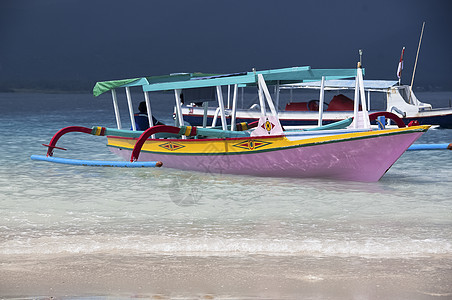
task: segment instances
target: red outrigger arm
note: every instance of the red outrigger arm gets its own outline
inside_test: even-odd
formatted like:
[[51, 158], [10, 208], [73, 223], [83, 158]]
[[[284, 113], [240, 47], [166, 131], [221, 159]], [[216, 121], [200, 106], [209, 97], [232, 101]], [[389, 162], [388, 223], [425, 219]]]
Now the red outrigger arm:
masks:
[[[136, 157], [133, 161], [137, 160], [142, 146], [147, 138], [156, 133], [163, 132], [178, 134], [189, 135], [196, 135], [196, 127], [190, 127], [189, 126], [190, 130], [186, 130], [187, 127], [180, 128], [172, 126], [161, 125], [157, 125], [146, 130], [138, 139], [135, 145], [133, 152], [132, 157]], [[57, 147], [56, 145], [58, 141], [64, 134], [72, 132], [78, 132], [90, 134], [94, 135], [105, 136], [106, 127], [96, 127], [90, 128], [79, 126], [70, 126], [61, 129], [53, 136], [49, 144], [42, 144], [47, 147], [48, 147], [47, 156], [53, 156], [53, 152], [55, 148], [57, 149], [66, 150], [65, 148]]]
[[401, 128], [406, 127], [406, 126], [402, 119], [393, 113], [385, 111], [380, 111], [382, 112], [377, 112], [369, 114], [369, 120], [372, 121], [376, 120], [378, 116], [383, 116], [386, 118], [393, 120], [399, 128]]
[[187, 126], [183, 126], [182, 128], [172, 126], [164, 125], [157, 125], [147, 129], [147, 130], [142, 133], [135, 144], [134, 148], [132, 152], [130, 161], [132, 162], [137, 161], [143, 145], [148, 138], [152, 135], [158, 133], [167, 133], [180, 134], [188, 136], [196, 136], [196, 127]]
[[[55, 148], [63, 150], [67, 150], [65, 148], [57, 147], [56, 148], [56, 144], [60, 137], [67, 133], [72, 132], [80, 132], [89, 134], [97, 134], [92, 131], [95, 131], [95, 129], [88, 128], [80, 126], [70, 126], [62, 129], [57, 132], [52, 138], [49, 144], [48, 145], [44, 144], [43, 145], [47, 147], [48, 147], [47, 156], [53, 156], [53, 151]], [[101, 135], [103, 134], [98, 134], [96, 135]]]

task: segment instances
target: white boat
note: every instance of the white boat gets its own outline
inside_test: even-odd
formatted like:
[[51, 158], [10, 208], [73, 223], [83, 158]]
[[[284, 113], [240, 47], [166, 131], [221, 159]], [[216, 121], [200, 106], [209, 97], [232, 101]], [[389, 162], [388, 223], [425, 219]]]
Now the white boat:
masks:
[[[444, 128], [452, 128], [452, 108], [433, 108], [431, 104], [420, 101], [408, 85], [398, 85], [398, 81], [374, 80], [364, 80], [364, 87], [368, 95], [368, 107], [371, 107], [371, 93], [380, 93], [384, 95], [386, 111], [394, 114], [401, 118], [407, 126], [411, 121], [426, 125], [437, 125]], [[324, 91], [335, 91], [336, 95], [330, 99], [324, 99], [321, 104], [318, 99], [306, 101], [291, 101], [286, 104], [284, 109], [279, 109], [278, 114], [282, 126], [290, 127], [291, 126], [300, 127], [319, 126], [319, 109], [322, 103], [323, 118], [321, 124], [329, 124], [353, 116], [353, 100], [342, 94], [346, 91], [355, 90], [355, 80], [336, 80], [324, 80]], [[202, 125], [205, 108], [199, 106], [195, 103], [188, 103], [182, 109], [184, 120], [193, 125]], [[281, 85], [275, 83], [275, 90], [276, 108], [278, 105], [281, 90], [321, 89], [321, 81], [308, 81]], [[237, 109], [236, 114], [237, 122], [251, 122], [257, 120], [260, 115], [258, 103], [244, 109]], [[213, 122], [217, 119], [219, 111], [217, 107], [209, 107], [207, 111], [208, 123]], [[232, 110], [226, 108], [226, 116], [230, 117]]]

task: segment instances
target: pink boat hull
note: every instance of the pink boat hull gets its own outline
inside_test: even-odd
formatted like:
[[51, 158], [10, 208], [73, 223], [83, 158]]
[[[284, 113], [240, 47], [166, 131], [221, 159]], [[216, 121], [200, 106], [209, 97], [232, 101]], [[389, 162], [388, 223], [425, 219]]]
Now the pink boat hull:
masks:
[[[169, 155], [158, 153], [142, 152], [138, 161], [163, 161], [163, 167], [202, 172], [277, 177], [318, 178], [326, 178], [355, 181], [372, 182], [378, 181], [416, 139], [417, 140], [424, 132], [413, 132], [404, 134], [388, 135], [356, 140], [346, 140], [338, 142], [306, 146], [265, 152], [229, 155]], [[114, 148], [110, 148], [112, 152], [128, 160], [131, 154], [131, 150]]]

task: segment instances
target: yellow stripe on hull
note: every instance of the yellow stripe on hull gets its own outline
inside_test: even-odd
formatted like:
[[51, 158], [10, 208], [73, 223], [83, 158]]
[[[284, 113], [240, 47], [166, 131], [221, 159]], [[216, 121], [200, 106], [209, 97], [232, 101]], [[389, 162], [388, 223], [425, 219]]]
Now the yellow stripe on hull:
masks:
[[[264, 151], [271, 151], [283, 148], [298, 147], [319, 144], [344, 141], [344, 140], [368, 138], [385, 135], [390, 135], [424, 131], [428, 130], [429, 125], [424, 125], [402, 128], [338, 134], [324, 135], [324, 132], [319, 131], [317, 136], [312, 136], [315, 132], [311, 132], [305, 136], [301, 135], [288, 138], [284, 136], [257, 137], [218, 139], [150, 139], [145, 142], [142, 148], [141, 152], [149, 152], [182, 155], [199, 154], [240, 154]], [[132, 150], [137, 139], [129, 138], [124, 138], [109, 136], [107, 145], [113, 147]]]

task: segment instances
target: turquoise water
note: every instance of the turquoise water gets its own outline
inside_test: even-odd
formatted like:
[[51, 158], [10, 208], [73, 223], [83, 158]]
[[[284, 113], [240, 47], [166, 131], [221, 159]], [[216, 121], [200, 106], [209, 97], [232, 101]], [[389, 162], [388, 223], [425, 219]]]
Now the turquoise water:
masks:
[[[45, 154], [46, 148], [40, 145], [48, 142], [55, 132], [64, 126], [77, 125], [90, 127], [94, 125], [116, 126], [109, 96], [98, 99], [86, 94], [1, 94], [0, 130], [1, 136], [0, 161], [0, 296], [23, 296], [52, 295], [52, 291], [32, 290], [22, 286], [12, 288], [4, 277], [29, 268], [44, 268], [41, 263], [62, 260], [67, 268], [78, 263], [80, 257], [85, 257], [92, 267], [129, 270], [151, 262], [153, 267], [176, 259], [178, 266], [191, 265], [198, 268], [197, 260], [222, 262], [216, 268], [237, 267], [224, 271], [229, 274], [251, 265], [255, 274], [266, 274], [271, 266], [281, 273], [275, 275], [278, 281], [289, 269], [292, 279], [305, 268], [311, 270], [299, 278], [326, 283], [333, 274], [342, 274], [344, 280], [353, 280], [362, 267], [361, 261], [379, 268], [377, 274], [411, 274], [413, 267], [428, 266], [428, 271], [414, 277], [408, 286], [421, 282], [426, 293], [452, 296], [452, 226], [452, 151], [406, 152], [378, 183], [360, 183], [312, 179], [262, 178], [195, 173], [160, 168], [134, 169], [80, 167], [30, 161], [31, 154]], [[118, 158], [107, 151], [105, 138], [74, 133], [63, 137], [58, 144], [69, 151], [56, 151], [55, 156], [85, 159], [113, 160]], [[422, 143], [452, 143], [452, 130], [430, 130], [418, 141]], [[83, 285], [69, 295], [112, 294], [112, 288], [94, 289]], [[225, 291], [218, 287], [233, 280], [220, 277], [214, 279], [220, 293], [232, 294], [240, 298], [241, 292]], [[162, 119], [169, 110], [157, 107], [155, 114]], [[191, 292], [169, 284], [165, 291]], [[52, 273], [66, 276], [65, 269], [52, 269]], [[148, 293], [158, 292], [156, 286], [148, 286]], [[178, 276], [173, 276], [165, 282], [177, 282]], [[128, 263], [123, 265], [114, 258], [121, 258]], [[122, 108], [123, 120], [127, 118], [126, 110]], [[124, 296], [131, 296], [132, 292], [123, 290]], [[285, 287], [279, 295], [291, 289]]]

